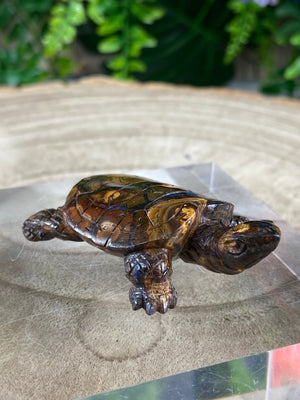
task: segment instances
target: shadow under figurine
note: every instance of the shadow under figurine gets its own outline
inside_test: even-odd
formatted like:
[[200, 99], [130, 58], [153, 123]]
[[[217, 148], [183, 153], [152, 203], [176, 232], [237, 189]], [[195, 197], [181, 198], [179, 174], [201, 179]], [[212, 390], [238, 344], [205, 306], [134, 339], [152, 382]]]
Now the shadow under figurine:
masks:
[[54, 238], [76, 241], [85, 241], [107, 252], [124, 258], [126, 275], [135, 287], [130, 288], [129, 296], [133, 309], [143, 308], [150, 315], [156, 312], [165, 313], [167, 309], [176, 307], [177, 294], [171, 282], [172, 266], [172, 258], [180, 257], [186, 262], [198, 264], [212, 271], [228, 274], [237, 274], [259, 262], [276, 248], [280, 239], [280, 229], [271, 221], [249, 221], [247, 218], [233, 215], [233, 205], [226, 202], [204, 198], [193, 192], [170, 185], [132, 176], [120, 175], [104, 175], [85, 178], [75, 185], [67, 197], [65, 205], [56, 209], [43, 210], [29, 217], [23, 224], [23, 233], [29, 241], [42, 241]]

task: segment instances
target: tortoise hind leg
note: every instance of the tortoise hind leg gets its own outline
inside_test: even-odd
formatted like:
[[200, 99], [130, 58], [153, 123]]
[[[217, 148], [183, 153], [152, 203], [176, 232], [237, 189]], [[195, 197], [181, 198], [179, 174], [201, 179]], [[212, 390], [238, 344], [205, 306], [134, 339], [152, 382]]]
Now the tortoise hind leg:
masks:
[[164, 314], [168, 308], [175, 308], [177, 301], [177, 293], [171, 282], [172, 266], [171, 261], [171, 257], [168, 250], [164, 249], [146, 249], [143, 251], [129, 254], [125, 259], [125, 269], [128, 279], [133, 283], [135, 287], [131, 288], [129, 294], [130, 301], [134, 310], [144, 308], [148, 315], [152, 315], [157, 311]]
[[77, 236], [76, 232], [69, 227], [65, 224], [62, 209], [58, 208], [59, 209], [48, 209], [40, 211], [30, 217], [24, 221], [23, 226], [23, 233], [26, 238], [31, 241], [43, 241], [50, 240], [54, 238], [58, 238], [64, 240], [79, 241], [83, 240]]

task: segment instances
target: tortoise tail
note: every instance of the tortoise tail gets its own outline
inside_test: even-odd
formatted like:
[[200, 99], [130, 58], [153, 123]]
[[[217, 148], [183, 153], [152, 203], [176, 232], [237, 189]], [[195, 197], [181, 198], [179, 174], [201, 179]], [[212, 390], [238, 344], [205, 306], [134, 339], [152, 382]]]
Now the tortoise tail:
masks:
[[59, 209], [50, 209], [42, 210], [25, 220], [22, 227], [23, 233], [27, 240], [34, 241], [43, 241], [50, 240], [54, 238], [57, 238], [65, 240], [81, 241], [81, 239], [77, 236], [76, 232], [66, 225], [64, 221], [62, 209], [58, 208]]

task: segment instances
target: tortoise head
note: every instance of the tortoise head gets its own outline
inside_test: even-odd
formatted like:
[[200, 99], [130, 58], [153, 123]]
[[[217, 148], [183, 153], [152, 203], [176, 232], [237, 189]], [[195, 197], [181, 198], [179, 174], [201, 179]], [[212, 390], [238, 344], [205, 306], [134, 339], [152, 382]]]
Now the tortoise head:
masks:
[[48, 209], [42, 210], [31, 216], [24, 221], [22, 229], [24, 235], [28, 240], [33, 241], [43, 241], [50, 240], [54, 238], [58, 238], [63, 240], [82, 241], [82, 240], [71, 227], [65, 224], [63, 215], [62, 208], [59, 207], [58, 209]]
[[185, 261], [199, 264], [215, 272], [222, 272], [226, 274], [237, 274], [254, 265], [271, 253], [278, 245], [280, 238], [280, 229], [271, 221], [246, 221], [233, 226], [224, 227], [219, 224], [201, 226], [196, 230], [194, 235], [186, 245], [181, 254], [181, 258]]
[[54, 209], [46, 209], [48, 210], [43, 210], [31, 216], [24, 221], [22, 229], [23, 233], [26, 238], [31, 241], [43, 241], [52, 239], [54, 236], [53, 231], [54, 233], [54, 227], [55, 221], [52, 216], [56, 210]]

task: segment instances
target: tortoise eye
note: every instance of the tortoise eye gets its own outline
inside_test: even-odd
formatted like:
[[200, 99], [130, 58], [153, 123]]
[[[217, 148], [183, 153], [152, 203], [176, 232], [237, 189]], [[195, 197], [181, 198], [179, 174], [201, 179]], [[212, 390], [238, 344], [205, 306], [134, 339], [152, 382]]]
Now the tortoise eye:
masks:
[[228, 254], [235, 255], [239, 255], [245, 251], [247, 246], [246, 245], [245, 243], [240, 240], [229, 239], [222, 242], [222, 248], [223, 252], [230, 253]]

